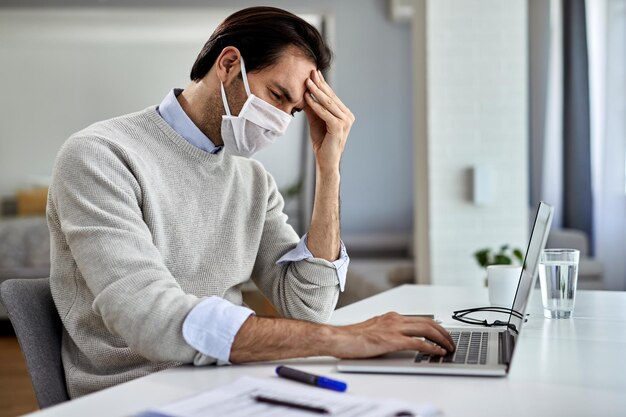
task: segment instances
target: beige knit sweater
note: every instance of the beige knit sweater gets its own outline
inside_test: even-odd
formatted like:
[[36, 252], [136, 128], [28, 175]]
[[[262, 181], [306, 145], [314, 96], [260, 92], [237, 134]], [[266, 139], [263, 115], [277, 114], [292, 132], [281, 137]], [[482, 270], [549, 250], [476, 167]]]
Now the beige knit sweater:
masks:
[[95, 124], [69, 138], [57, 156], [50, 189], [47, 213], [51, 237], [51, 291], [64, 326], [62, 353], [69, 394], [73, 398], [182, 363], [198, 362], [199, 352], [186, 343], [182, 335], [182, 324], [190, 310], [204, 297], [218, 295], [236, 304], [242, 304], [240, 285], [251, 277], [282, 314], [287, 317], [320, 322], [327, 320], [335, 306], [339, 291], [338, 279], [333, 263], [319, 259], [310, 259], [279, 266], [275, 261], [296, 246], [300, 238], [286, 222], [282, 199], [272, 178], [258, 162], [222, 153], [209, 154], [193, 146], [175, 132], [152, 107], [146, 110]]

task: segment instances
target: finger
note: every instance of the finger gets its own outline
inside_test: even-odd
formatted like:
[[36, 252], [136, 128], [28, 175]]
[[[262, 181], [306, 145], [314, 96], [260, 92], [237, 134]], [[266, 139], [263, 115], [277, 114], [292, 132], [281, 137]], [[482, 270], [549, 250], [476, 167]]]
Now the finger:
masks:
[[310, 108], [316, 115], [326, 123], [328, 129], [335, 128], [335, 125], [338, 123], [339, 119], [323, 106], [311, 97], [310, 93], [305, 93], [305, 100]]
[[352, 112], [349, 109], [340, 99], [325, 80], [321, 71], [317, 70], [318, 71], [313, 71], [313, 80], [321, 90], [325, 92], [328, 96], [332, 98], [338, 107], [346, 116], [351, 125], [353, 123], [357, 120], [356, 119]]
[[338, 105], [341, 101], [332, 89], [324, 79], [323, 76], [319, 70], [317, 70], [312, 72], [312, 74], [310, 77], [319, 88], [323, 91], [330, 97], [335, 100]]
[[319, 127], [324, 129], [324, 132], [328, 132], [329, 130], [327, 122], [321, 118], [313, 108], [307, 104], [303, 107], [303, 111], [307, 119], [309, 125], [312, 130], [316, 129]]
[[447, 351], [442, 347], [425, 340], [417, 338], [409, 338], [412, 339], [408, 341], [408, 349], [431, 354], [436, 355], [440, 355], [442, 356], [447, 354]]
[[454, 351], [454, 346], [452, 342], [445, 336], [440, 333], [434, 326], [430, 325], [423, 331], [421, 335], [425, 337], [429, 340], [433, 342], [450, 351]]
[[[304, 106], [302, 110], [310, 121], [312, 118], [316, 118], [318, 117], [315, 111], [308, 105], [308, 104]], [[304, 95], [307, 96], [308, 94], [308, 93]]]
[[346, 115], [337, 105], [334, 100], [323, 91], [309, 78], [306, 83], [309, 90], [315, 97], [319, 104], [323, 105], [328, 111], [336, 117], [340, 119], [346, 119]]
[[323, 91], [311, 78], [308, 78], [306, 84], [308, 91], [312, 93], [314, 97], [317, 102], [328, 110], [332, 114], [339, 119], [343, 120], [347, 118], [346, 114], [342, 111], [336, 103], [334, 99]]
[[321, 71], [317, 70], [314, 75], [315, 78], [313, 79], [318, 85], [326, 94], [334, 99], [339, 108], [341, 108], [344, 113], [350, 113], [350, 111], [335, 93], [326, 81]]
[[450, 336], [447, 331], [432, 320], [428, 319], [410, 318], [408, 319], [412, 319], [407, 330], [407, 334], [413, 336], [422, 336], [444, 347], [450, 351], [454, 351], [454, 344]]
[[445, 344], [443, 344], [447, 349], [453, 351], [455, 348], [454, 342], [453, 342], [452, 338], [447, 330], [433, 320], [429, 319], [424, 319], [422, 320], [427, 320], [428, 324], [444, 338], [448, 342]]
[[446, 329], [437, 323], [433, 321], [434, 328], [448, 341], [449, 345], [445, 345], [448, 346], [448, 351], [453, 351], [457, 348], [456, 347], [452, 338], [450, 334], [447, 329]]

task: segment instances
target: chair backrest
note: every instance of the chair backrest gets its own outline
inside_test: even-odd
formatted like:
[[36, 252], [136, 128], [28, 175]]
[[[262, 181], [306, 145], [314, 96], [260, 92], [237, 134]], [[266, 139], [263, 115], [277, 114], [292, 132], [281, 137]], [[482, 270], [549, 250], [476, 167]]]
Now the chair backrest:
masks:
[[546, 248], [570, 248], [580, 250], [580, 258], [584, 258], [588, 256], [588, 246], [589, 248], [588, 239], [586, 233], [582, 231], [574, 229], [552, 229], [546, 244]]
[[69, 400], [61, 357], [62, 325], [60, 318], [52, 298], [48, 277], [38, 279], [12, 279], [4, 281], [0, 286], [0, 297], [7, 311], [26, 361], [34, 389], [40, 408], [45, 408]]

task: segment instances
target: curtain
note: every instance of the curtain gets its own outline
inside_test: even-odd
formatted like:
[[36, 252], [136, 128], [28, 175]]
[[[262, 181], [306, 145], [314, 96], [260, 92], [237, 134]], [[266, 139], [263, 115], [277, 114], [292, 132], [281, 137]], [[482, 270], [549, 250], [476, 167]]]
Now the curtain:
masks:
[[[626, 290], [626, 44], [626, 0], [551, 0], [548, 4], [542, 0], [529, 0], [530, 35], [531, 127], [530, 149], [531, 207], [541, 200], [552, 203], [556, 208], [553, 227], [567, 227], [584, 231], [589, 238], [594, 255], [605, 267], [604, 284], [607, 289]], [[549, 19], [544, 18], [548, 8]]]
[[[530, 199], [531, 207], [536, 206], [539, 200], [545, 200], [555, 206], [554, 226], [577, 229], [585, 232], [589, 239], [593, 239], [593, 212], [588, 66], [585, 0], [553, 0], [546, 2], [539, 0], [531, 0], [529, 7], [530, 24], [531, 130], [533, 136], [530, 141], [531, 168], [530, 173], [531, 194]], [[547, 81], [542, 85], [542, 75]], [[549, 15], [549, 19], [544, 18], [546, 11]]]
[[563, 220], [563, 227], [584, 231], [590, 241], [590, 249], [593, 254], [593, 202], [591, 182], [591, 158], [588, 61], [586, 19], [585, 0], [563, 0], [563, 32]]
[[626, 290], [626, 115], [626, 0], [587, 0], [590, 90], [592, 153], [592, 165], [595, 211], [594, 217], [596, 257], [603, 262], [605, 270], [605, 286], [609, 289]]

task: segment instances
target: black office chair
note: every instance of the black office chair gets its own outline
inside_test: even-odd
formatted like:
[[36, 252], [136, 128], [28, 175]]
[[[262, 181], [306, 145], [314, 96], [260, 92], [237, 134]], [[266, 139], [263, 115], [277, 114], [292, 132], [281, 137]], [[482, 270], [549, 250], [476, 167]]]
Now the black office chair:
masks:
[[11, 279], [3, 282], [0, 286], [0, 298], [7, 311], [25, 358], [39, 406], [42, 409], [69, 400], [61, 356], [62, 324], [52, 298], [48, 277], [38, 279]]

